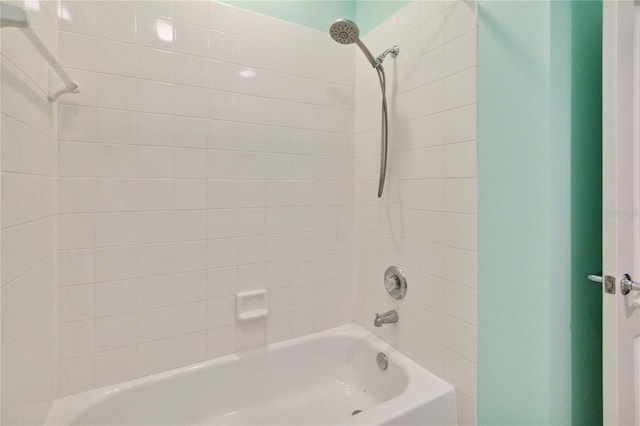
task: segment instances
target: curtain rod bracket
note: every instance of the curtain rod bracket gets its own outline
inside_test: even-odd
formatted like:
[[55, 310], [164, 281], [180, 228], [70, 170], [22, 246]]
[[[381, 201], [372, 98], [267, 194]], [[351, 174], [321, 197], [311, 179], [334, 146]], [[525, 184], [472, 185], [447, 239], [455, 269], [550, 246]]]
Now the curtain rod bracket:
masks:
[[48, 101], [56, 101], [59, 96], [68, 93], [79, 93], [78, 85], [72, 80], [30, 26], [30, 22], [27, 14], [24, 9], [15, 5], [0, 1], [0, 28], [11, 27], [20, 28], [28, 39], [31, 41], [34, 46], [42, 55], [51, 67], [64, 83], [64, 88], [56, 91], [52, 90], [53, 82], [50, 74], [49, 78]]

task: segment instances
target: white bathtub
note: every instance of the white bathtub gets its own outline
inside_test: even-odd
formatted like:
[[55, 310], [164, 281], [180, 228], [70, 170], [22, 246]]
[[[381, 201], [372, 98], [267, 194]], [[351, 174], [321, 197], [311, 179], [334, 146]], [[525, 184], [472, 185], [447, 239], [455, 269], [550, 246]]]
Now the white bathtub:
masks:
[[[341, 424], [364, 425], [384, 424], [397, 425], [456, 425], [455, 395], [453, 387], [422, 368], [358, 325], [351, 324], [333, 329], [155, 375], [59, 399], [54, 404], [47, 420], [46, 425], [328, 425]], [[388, 369], [382, 372], [375, 359], [379, 351], [388, 356]], [[362, 410], [360, 414], [351, 415], [356, 410]]]

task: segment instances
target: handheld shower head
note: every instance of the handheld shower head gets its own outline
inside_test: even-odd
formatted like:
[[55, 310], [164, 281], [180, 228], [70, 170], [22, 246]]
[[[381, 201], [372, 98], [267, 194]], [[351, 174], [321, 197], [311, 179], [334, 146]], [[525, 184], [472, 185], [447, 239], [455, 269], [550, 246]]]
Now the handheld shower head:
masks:
[[331, 36], [336, 42], [345, 45], [356, 43], [374, 68], [377, 68], [379, 64], [364, 44], [359, 38], [359, 28], [355, 23], [347, 19], [341, 19], [334, 21], [329, 30]]
[[352, 44], [359, 40], [359, 29], [357, 25], [353, 22], [349, 20], [345, 19], [337, 19], [331, 26], [329, 30], [331, 37], [337, 42], [341, 44]]
[[355, 43], [364, 54], [377, 73], [379, 78], [382, 94], [382, 115], [381, 138], [381, 157], [380, 176], [378, 190], [379, 199], [382, 195], [386, 173], [387, 153], [388, 125], [386, 94], [386, 77], [382, 64], [387, 54], [391, 54], [393, 58], [397, 57], [399, 50], [398, 46], [394, 46], [390, 49], [388, 49], [375, 59], [366, 46], [359, 38], [359, 27], [353, 22], [346, 19], [337, 19], [330, 27], [329, 32], [332, 38], [340, 44], [347, 45]]

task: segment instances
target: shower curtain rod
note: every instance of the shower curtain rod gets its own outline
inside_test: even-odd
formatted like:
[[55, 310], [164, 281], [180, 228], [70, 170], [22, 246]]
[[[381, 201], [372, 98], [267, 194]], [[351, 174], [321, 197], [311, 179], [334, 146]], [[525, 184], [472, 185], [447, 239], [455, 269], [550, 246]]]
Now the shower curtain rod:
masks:
[[52, 93], [52, 86], [51, 77], [49, 82], [48, 99], [55, 102], [59, 96], [68, 93], [79, 93], [78, 86], [69, 76], [50, 52], [31, 27], [26, 11], [22, 8], [0, 0], [0, 28], [9, 27], [13, 27], [20, 28], [38, 51], [39, 51], [52, 68], [65, 84], [64, 88]]

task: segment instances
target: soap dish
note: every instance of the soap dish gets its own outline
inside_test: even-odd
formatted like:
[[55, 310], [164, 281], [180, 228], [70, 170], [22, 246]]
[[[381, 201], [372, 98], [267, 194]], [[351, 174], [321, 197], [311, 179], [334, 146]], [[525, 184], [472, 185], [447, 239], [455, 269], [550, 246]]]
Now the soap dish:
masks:
[[262, 318], [266, 317], [268, 312], [267, 307], [267, 290], [255, 290], [257, 291], [242, 292], [236, 293], [236, 307], [237, 319], [240, 321], [245, 321]]

